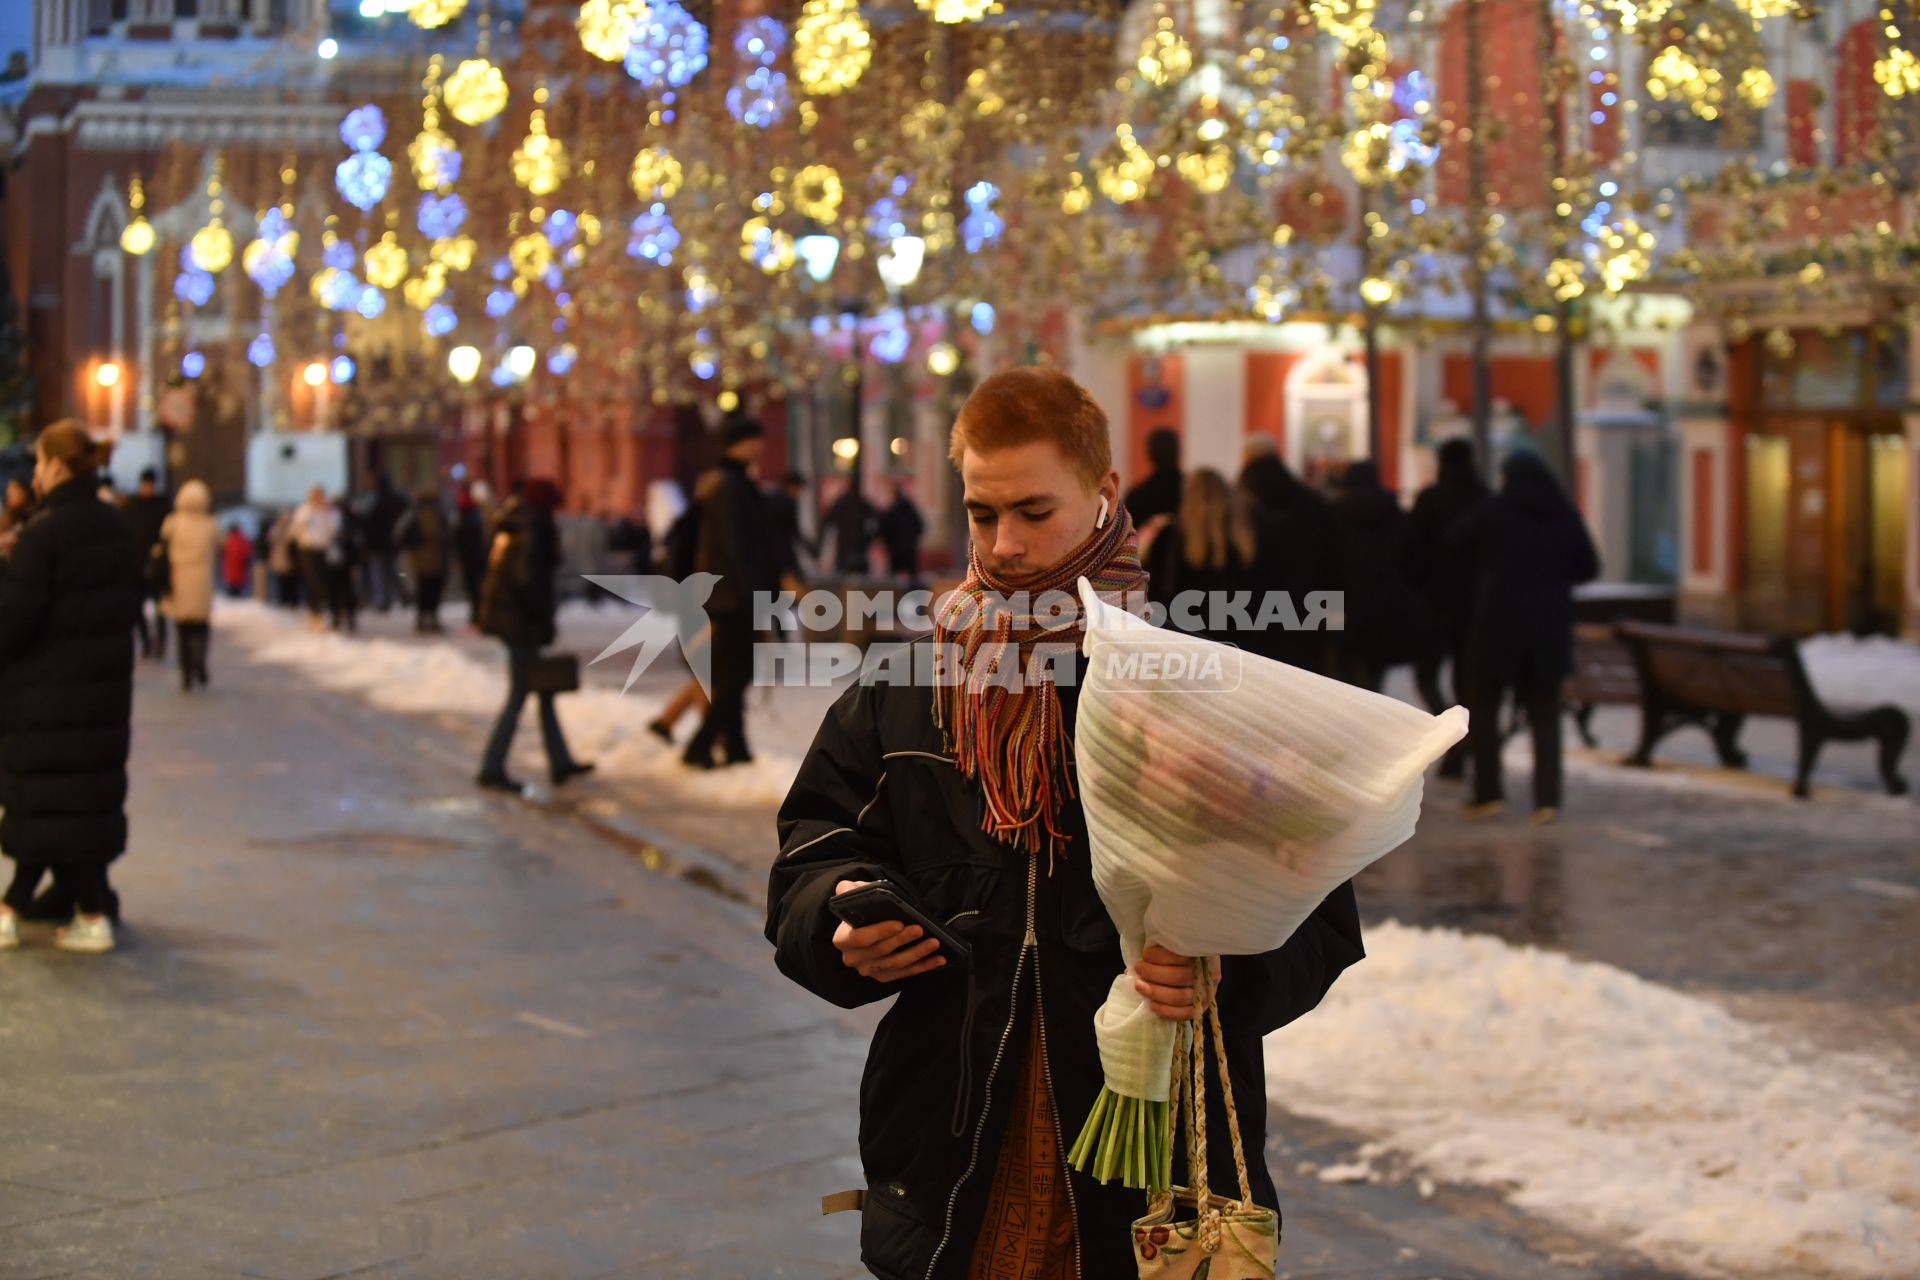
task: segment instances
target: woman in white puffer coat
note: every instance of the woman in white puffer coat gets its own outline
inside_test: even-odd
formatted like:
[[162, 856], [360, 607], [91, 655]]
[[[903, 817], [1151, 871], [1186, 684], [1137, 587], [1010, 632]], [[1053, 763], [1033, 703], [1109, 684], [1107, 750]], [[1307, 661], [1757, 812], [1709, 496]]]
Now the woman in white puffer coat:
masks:
[[210, 640], [210, 622], [215, 586], [215, 564], [220, 542], [219, 524], [211, 514], [211, 498], [206, 484], [193, 479], [182, 486], [160, 533], [170, 565], [170, 587], [165, 607], [178, 626], [182, 691], [190, 691], [196, 681], [204, 687], [208, 682], [207, 659]]

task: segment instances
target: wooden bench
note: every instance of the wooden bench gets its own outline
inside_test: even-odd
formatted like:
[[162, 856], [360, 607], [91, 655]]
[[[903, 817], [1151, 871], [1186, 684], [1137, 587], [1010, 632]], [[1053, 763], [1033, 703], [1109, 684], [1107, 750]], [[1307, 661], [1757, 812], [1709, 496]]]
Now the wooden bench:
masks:
[[1813, 688], [1795, 643], [1787, 638], [1712, 632], [1629, 621], [1618, 623], [1614, 631], [1633, 656], [1639, 681], [1642, 722], [1641, 742], [1626, 763], [1649, 767], [1654, 746], [1665, 734], [1682, 725], [1697, 724], [1709, 730], [1721, 761], [1730, 767], [1743, 768], [1748, 758], [1738, 747], [1738, 734], [1747, 715], [1771, 715], [1792, 719], [1798, 727], [1799, 747], [1793, 795], [1806, 798], [1809, 778], [1826, 741], [1879, 740], [1879, 770], [1889, 794], [1904, 795], [1908, 786], [1897, 770], [1911, 730], [1907, 713], [1894, 705], [1843, 709], [1828, 707]]
[[1638, 705], [1641, 700], [1641, 682], [1632, 650], [1619, 638], [1613, 623], [1578, 623], [1575, 627], [1572, 671], [1563, 689], [1562, 702], [1572, 716], [1582, 741], [1590, 749], [1598, 745], [1590, 727], [1592, 713], [1599, 704]]

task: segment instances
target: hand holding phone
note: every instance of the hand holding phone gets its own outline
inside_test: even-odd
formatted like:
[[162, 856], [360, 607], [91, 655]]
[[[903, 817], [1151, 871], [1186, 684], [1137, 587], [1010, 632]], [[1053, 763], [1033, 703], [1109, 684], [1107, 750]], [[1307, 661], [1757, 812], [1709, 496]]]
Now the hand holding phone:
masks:
[[832, 940], [845, 965], [876, 981], [895, 982], [946, 966], [949, 956], [963, 962], [971, 952], [966, 944], [935, 922], [887, 882], [838, 882], [829, 910], [840, 920]]

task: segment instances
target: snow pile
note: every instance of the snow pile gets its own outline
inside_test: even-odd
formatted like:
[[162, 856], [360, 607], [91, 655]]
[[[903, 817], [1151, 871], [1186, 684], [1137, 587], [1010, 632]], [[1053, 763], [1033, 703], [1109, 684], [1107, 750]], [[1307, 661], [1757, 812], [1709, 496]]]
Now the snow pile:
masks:
[[[506, 696], [505, 656], [491, 663], [474, 659], [451, 644], [419, 644], [304, 630], [298, 616], [249, 603], [222, 602], [216, 623], [220, 636], [239, 640], [256, 659], [298, 671], [317, 684], [398, 714], [465, 714], [489, 725]], [[588, 686], [563, 698], [561, 716], [570, 746], [579, 757], [596, 761], [600, 774], [624, 780], [671, 780], [689, 799], [728, 807], [778, 806], [798, 770], [799, 758], [757, 751], [754, 763], [706, 772], [687, 769], [678, 752], [644, 729], [661, 706], [650, 698]], [[531, 698], [515, 743], [517, 751], [538, 753], [538, 733], [533, 724]], [[477, 758], [483, 730], [476, 726], [474, 744]]]
[[1884, 1276], [1920, 1274], [1920, 1145], [1912, 1112], [1915, 1082], [1890, 1079], [1865, 1060], [1829, 1055], [1818, 1060], [1713, 1004], [1618, 970], [1489, 938], [1387, 923], [1366, 932], [1367, 959], [1341, 979], [1309, 1020], [1268, 1038], [1268, 1079], [1275, 1104], [1378, 1137], [1437, 1177], [1507, 1188], [1515, 1205], [1642, 1252], [1663, 1265], [1714, 1275], [1771, 1272]]
[[1858, 637], [1842, 633], [1816, 636], [1801, 643], [1800, 654], [1816, 689], [1828, 703], [1844, 707], [1861, 707], [1892, 703], [1904, 708], [1920, 729], [1920, 645], [1884, 636]]

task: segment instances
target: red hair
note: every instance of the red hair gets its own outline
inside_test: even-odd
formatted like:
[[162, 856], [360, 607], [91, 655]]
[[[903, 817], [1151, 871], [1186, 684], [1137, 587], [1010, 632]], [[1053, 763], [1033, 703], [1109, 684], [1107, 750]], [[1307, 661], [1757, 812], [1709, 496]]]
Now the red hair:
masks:
[[981, 382], [963, 405], [955, 421], [950, 440], [950, 457], [957, 468], [968, 449], [983, 453], [1043, 441], [1055, 443], [1091, 493], [1113, 468], [1107, 417], [1087, 391], [1066, 374], [1054, 369], [1028, 366], [1002, 371]]

